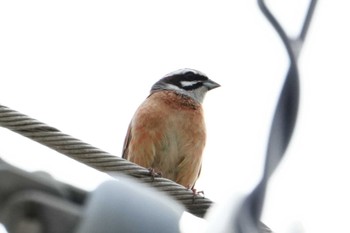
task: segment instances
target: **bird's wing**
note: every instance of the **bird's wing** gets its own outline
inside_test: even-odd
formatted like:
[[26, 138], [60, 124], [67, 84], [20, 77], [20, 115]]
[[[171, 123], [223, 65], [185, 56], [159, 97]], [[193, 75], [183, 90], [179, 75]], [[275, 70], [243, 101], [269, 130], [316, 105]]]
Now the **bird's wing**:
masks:
[[128, 128], [126, 136], [124, 142], [122, 154], [122, 158], [127, 159], [128, 159], [128, 150], [129, 144], [131, 140], [131, 123], [130, 123]]
[[194, 187], [196, 183], [196, 182], [198, 179], [201, 173], [202, 168], [202, 164], [201, 163], [199, 170], [196, 180], [194, 182], [193, 186], [190, 188], [194, 189]]

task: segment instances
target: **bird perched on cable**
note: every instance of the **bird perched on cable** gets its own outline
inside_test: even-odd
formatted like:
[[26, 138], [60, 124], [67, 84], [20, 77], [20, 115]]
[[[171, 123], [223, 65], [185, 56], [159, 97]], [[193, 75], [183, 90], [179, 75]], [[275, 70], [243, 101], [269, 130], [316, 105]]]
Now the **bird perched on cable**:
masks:
[[202, 153], [205, 145], [206, 135], [205, 124], [203, 114], [202, 103], [206, 92], [220, 86], [220, 85], [209, 79], [205, 74], [193, 69], [181, 69], [168, 74], [153, 85], [151, 89], [150, 94], [143, 103], [139, 106], [130, 123], [124, 144], [122, 157], [146, 168], [150, 168], [155, 171], [160, 172], [163, 177], [170, 179], [188, 188], [193, 189], [195, 183], [200, 173], [202, 162]]

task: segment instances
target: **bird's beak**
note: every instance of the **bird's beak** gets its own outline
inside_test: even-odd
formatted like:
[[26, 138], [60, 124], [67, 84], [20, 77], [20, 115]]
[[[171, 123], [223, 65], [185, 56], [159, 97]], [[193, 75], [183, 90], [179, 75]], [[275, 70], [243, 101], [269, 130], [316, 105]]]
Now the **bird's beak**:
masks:
[[203, 83], [205, 87], [206, 86], [208, 89], [209, 90], [211, 90], [215, 88], [220, 87], [220, 84], [217, 83], [209, 79]]

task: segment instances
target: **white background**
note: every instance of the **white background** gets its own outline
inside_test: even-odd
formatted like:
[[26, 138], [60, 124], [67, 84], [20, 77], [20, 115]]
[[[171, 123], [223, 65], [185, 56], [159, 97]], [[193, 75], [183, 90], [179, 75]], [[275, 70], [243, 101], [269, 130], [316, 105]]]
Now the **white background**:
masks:
[[[147, 95], [152, 84], [164, 75], [174, 70], [186, 67], [200, 70], [223, 86], [208, 93], [204, 103], [208, 135], [202, 174], [197, 184], [197, 189], [204, 190], [207, 197], [219, 203], [229, 196], [248, 193], [260, 177], [271, 119], [279, 92], [288, 66], [286, 53], [278, 37], [259, 10], [255, 1], [169, 1], [159, 0], [137, 1], [0, 1], [0, 103], [44, 122], [97, 147], [119, 156], [128, 124], [135, 110]], [[263, 221], [276, 232], [348, 232], [350, 159], [349, 154], [350, 115], [348, 111], [350, 98], [349, 87], [349, 34], [350, 10], [348, 1], [334, 0], [330, 1], [319, 1], [311, 28], [299, 61], [301, 78], [301, 103], [297, 128], [286, 157], [270, 183]], [[47, 171], [59, 180], [90, 190], [109, 177], [0, 127], [0, 156], [14, 165], [30, 171], [39, 170]], [[308, 1], [271, 1], [270, 3], [291, 36], [297, 32]]]

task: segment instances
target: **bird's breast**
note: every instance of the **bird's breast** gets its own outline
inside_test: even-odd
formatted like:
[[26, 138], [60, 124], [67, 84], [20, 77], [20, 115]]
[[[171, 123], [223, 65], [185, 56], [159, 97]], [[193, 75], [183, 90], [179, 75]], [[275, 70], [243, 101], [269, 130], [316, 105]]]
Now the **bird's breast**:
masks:
[[195, 171], [200, 165], [202, 152], [205, 144], [206, 134], [202, 108], [200, 104], [196, 102], [173, 93], [165, 92], [159, 92], [151, 95], [147, 100], [146, 106], [143, 108], [150, 112], [146, 115], [152, 115], [150, 121], [143, 124], [148, 125], [149, 131], [154, 136], [155, 155], [152, 167], [162, 172], [163, 176], [172, 180], [176, 180], [179, 175], [179, 165], [185, 162], [193, 165]]

